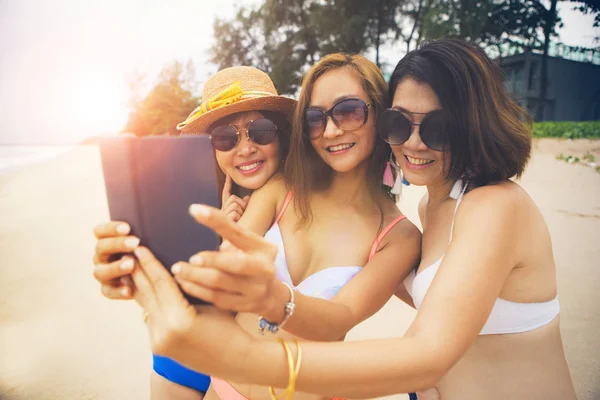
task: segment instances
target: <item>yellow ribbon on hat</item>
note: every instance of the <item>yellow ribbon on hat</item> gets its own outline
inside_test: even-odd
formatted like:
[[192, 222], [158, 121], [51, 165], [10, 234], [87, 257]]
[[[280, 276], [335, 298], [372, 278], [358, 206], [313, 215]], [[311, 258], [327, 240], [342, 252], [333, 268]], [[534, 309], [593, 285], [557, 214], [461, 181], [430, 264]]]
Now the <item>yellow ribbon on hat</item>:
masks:
[[259, 91], [243, 91], [241, 85], [240, 81], [236, 81], [236, 82], [214, 96], [204, 101], [195, 109], [191, 113], [185, 120], [177, 125], [177, 129], [180, 130], [204, 114], [212, 110], [226, 106], [234, 103], [245, 98], [272, 96], [274, 95], [272, 93]]

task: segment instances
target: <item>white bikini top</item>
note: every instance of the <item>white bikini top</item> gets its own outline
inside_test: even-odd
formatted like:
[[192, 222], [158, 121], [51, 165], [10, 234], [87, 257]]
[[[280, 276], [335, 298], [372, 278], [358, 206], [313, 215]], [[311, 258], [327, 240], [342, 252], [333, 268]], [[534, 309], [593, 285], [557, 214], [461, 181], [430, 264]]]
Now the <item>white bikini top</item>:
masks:
[[[548, 324], [559, 314], [560, 308], [557, 296], [553, 300], [537, 303], [519, 303], [497, 298], [487, 321], [481, 331], [479, 335], [520, 333], [530, 331]], [[442, 262], [444, 255], [441, 258], [417, 274], [414, 270], [404, 282], [408, 292], [412, 297], [415, 305], [418, 310]], [[466, 190], [466, 183], [458, 196], [454, 212], [450, 234], [450, 242], [452, 239], [452, 232], [456, 211]], [[462, 185], [460, 179], [455, 185]]]
[[[264, 238], [277, 245], [278, 250], [274, 264], [276, 268], [276, 275], [279, 280], [286, 283], [304, 295], [330, 300], [338, 293], [340, 289], [354, 277], [364, 267], [360, 266], [336, 266], [327, 268], [319, 271], [311, 275], [297, 285], [294, 285], [289, 271], [285, 255], [285, 249], [281, 232], [278, 223], [286, 209], [292, 198], [292, 192], [290, 191], [287, 196], [274, 224], [265, 234]], [[371, 248], [368, 259], [370, 260], [375, 254], [381, 241], [388, 232], [399, 222], [406, 218], [403, 214], [397, 218], [384, 228], [376, 238]]]
[[333, 298], [345, 284], [349, 282], [362, 268], [361, 266], [346, 266], [330, 267], [319, 271], [311, 275], [301, 282], [297, 286], [293, 284], [291, 276], [289, 272], [285, 255], [285, 250], [281, 232], [276, 222], [263, 237], [269, 241], [277, 245], [278, 250], [275, 261], [276, 275], [279, 280], [288, 284], [299, 292], [305, 295], [329, 300]]

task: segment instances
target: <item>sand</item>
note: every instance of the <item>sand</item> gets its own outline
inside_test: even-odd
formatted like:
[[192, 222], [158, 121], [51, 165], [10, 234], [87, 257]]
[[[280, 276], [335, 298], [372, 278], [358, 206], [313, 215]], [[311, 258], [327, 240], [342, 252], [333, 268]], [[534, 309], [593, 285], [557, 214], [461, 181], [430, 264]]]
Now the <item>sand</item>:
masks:
[[[117, 302], [104, 299], [91, 273], [94, 242], [92, 226], [108, 218], [97, 149], [92, 146], [82, 146], [56, 158], [0, 177], [0, 399], [24, 399], [149, 399], [148, 377], [151, 367], [149, 343], [139, 308], [132, 302]], [[599, 155], [600, 141], [564, 141], [549, 139], [537, 142], [531, 163], [521, 182], [542, 210], [552, 234], [558, 273], [562, 333], [567, 357], [579, 400], [600, 399], [600, 344], [597, 339], [600, 331], [600, 247], [597, 242], [600, 231], [600, 174], [586, 166], [568, 164], [555, 158], [557, 154], [584, 154], [588, 149]], [[406, 330], [414, 317], [414, 311], [393, 298], [379, 313], [355, 328], [349, 335], [350, 340], [399, 336]], [[424, 188], [409, 187], [400, 207], [417, 224], [416, 204]], [[406, 399], [403, 394], [385, 399]]]

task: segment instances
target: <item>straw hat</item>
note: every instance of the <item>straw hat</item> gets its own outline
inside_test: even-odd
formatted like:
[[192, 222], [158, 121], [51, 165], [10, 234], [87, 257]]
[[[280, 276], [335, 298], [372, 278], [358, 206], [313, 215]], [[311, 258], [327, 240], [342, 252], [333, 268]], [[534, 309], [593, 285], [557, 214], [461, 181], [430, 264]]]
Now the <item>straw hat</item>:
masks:
[[178, 124], [177, 129], [181, 130], [183, 134], [194, 134], [207, 133], [207, 129], [216, 121], [231, 114], [246, 111], [270, 111], [282, 113], [291, 121], [296, 104], [296, 100], [278, 95], [273, 83], [267, 74], [253, 67], [238, 66], [221, 70], [214, 75], [205, 82], [202, 95], [203, 101], [182, 123]]

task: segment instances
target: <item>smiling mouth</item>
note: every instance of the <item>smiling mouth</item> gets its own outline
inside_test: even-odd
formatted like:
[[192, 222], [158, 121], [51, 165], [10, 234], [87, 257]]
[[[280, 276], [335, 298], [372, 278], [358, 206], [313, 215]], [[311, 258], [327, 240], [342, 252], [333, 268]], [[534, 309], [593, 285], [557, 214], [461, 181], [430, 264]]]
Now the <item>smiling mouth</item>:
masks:
[[327, 151], [332, 153], [341, 151], [346, 150], [351, 148], [356, 144], [354, 143], [351, 143], [347, 144], [343, 144], [332, 146], [327, 147], [326, 149]]
[[415, 158], [405, 155], [405, 157], [411, 164], [416, 165], [424, 165], [429, 164], [434, 162], [434, 160], [430, 160], [426, 159]]
[[260, 165], [264, 163], [264, 161], [257, 161], [247, 164], [245, 164], [236, 166], [236, 168], [242, 171], [248, 171], [252, 170], [256, 168]]

